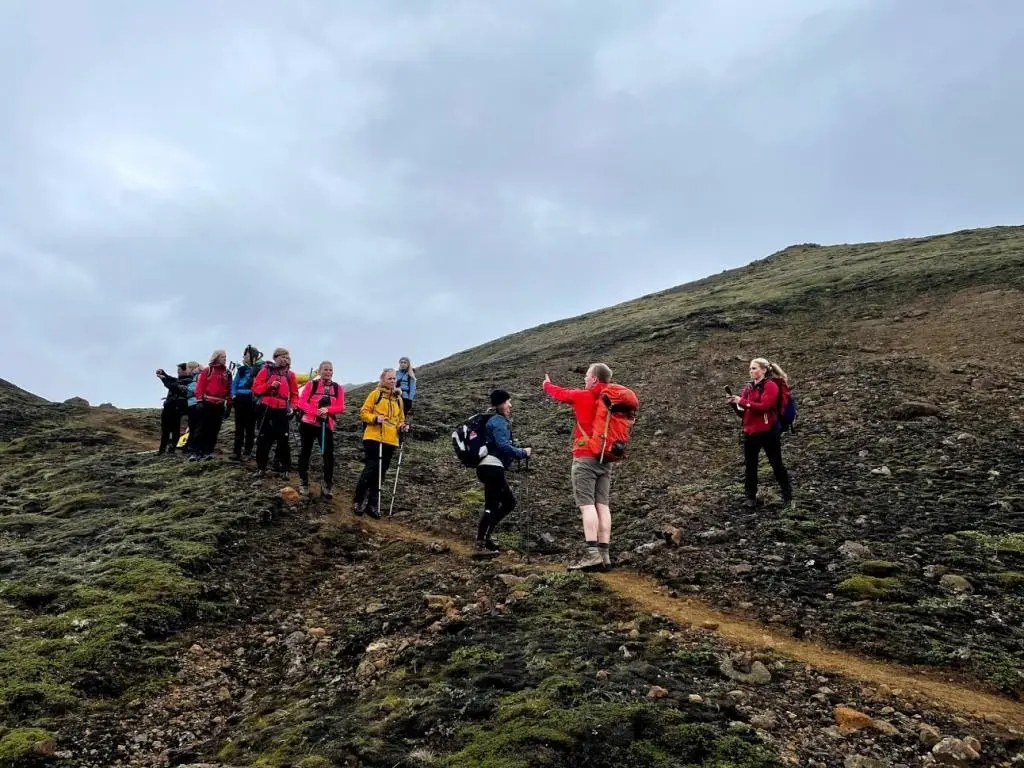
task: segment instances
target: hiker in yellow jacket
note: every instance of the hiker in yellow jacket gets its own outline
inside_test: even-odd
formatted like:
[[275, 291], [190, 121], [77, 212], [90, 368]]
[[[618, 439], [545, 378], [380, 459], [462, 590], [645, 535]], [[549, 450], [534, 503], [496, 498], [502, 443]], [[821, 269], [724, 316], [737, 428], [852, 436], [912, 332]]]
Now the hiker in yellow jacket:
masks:
[[353, 511], [357, 515], [362, 515], [364, 511], [372, 517], [379, 519], [381, 488], [395, 450], [409, 427], [406, 423], [401, 389], [396, 387], [396, 371], [392, 367], [382, 370], [378, 386], [369, 393], [359, 412], [360, 419], [366, 426], [363, 433], [364, 465], [356, 486]]

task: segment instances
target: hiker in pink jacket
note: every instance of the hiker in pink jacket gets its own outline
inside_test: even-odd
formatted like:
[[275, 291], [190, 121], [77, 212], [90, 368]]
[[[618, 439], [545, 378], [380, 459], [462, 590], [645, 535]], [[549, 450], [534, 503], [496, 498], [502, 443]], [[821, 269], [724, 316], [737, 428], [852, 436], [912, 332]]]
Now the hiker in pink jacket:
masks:
[[313, 442], [320, 444], [323, 469], [322, 498], [331, 499], [334, 464], [334, 433], [336, 417], [345, 410], [344, 388], [333, 380], [333, 363], [324, 360], [319, 367], [317, 377], [310, 379], [299, 393], [297, 406], [302, 412], [300, 427], [300, 452], [298, 466], [300, 481], [300, 494], [306, 497], [309, 493], [308, 472]]

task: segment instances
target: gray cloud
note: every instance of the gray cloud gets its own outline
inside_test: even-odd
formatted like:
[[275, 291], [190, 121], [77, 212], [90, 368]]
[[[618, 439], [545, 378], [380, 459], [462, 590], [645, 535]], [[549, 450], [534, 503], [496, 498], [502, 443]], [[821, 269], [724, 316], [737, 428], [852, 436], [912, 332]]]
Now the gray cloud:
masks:
[[298, 368], [331, 358], [344, 381], [366, 381], [404, 353], [421, 363], [524, 327], [604, 306], [749, 261], [793, 242], [874, 240], [1019, 221], [1024, 199], [1020, 136], [1024, 134], [1024, 9], [1009, 0], [974, 5], [946, 0], [659, 1], [632, 3], [592, 0], [490, 4], [453, 0], [416, 3], [246, 2], [143, 4], [106, 0], [49, 8], [21, 0], [0, 7], [0, 268], [0, 319], [8, 332], [2, 376], [55, 400], [77, 395], [125, 406], [155, 404], [161, 393], [150, 371], [226, 347], [236, 360], [245, 344], [290, 346]]

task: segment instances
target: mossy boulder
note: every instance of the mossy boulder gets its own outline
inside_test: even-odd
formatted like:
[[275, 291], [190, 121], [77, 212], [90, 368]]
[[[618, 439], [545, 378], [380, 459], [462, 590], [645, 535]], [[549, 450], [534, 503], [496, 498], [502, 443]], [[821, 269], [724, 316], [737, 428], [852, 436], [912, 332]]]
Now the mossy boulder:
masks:
[[52, 756], [55, 748], [54, 736], [47, 731], [39, 728], [19, 728], [8, 732], [0, 738], [0, 766], [28, 766], [42, 764], [48, 756]]
[[836, 588], [839, 593], [855, 599], [884, 600], [897, 599], [900, 592], [901, 582], [895, 578], [887, 578], [864, 575], [855, 575], [844, 580]]
[[868, 576], [884, 578], [893, 576], [900, 572], [901, 567], [898, 563], [882, 560], [864, 560], [859, 565], [859, 571], [863, 574]]

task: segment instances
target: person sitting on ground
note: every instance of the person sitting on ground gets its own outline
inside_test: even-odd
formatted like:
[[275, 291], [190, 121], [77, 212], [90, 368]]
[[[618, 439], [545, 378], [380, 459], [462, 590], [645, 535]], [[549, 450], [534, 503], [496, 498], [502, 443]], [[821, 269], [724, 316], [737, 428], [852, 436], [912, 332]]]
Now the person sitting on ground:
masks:
[[188, 397], [187, 388], [192, 378], [187, 374], [187, 363], [182, 362], [178, 364], [176, 377], [169, 376], [163, 369], [157, 369], [156, 374], [161, 380], [167, 390], [161, 413], [161, 435], [157, 454], [174, 454], [181, 435], [181, 418], [186, 413]]
[[779, 366], [763, 358], [754, 358], [749, 365], [751, 383], [747, 384], [739, 396], [730, 396], [728, 400], [743, 416], [745, 480], [745, 507], [752, 508], [756, 506], [757, 500], [759, 454], [764, 450], [775, 477], [780, 486], [784, 505], [792, 504], [792, 489], [788, 473], [782, 459], [779, 420], [780, 389], [776, 381], [788, 384], [788, 376]]
[[516, 508], [516, 499], [506, 479], [505, 472], [514, 460], [527, 459], [531, 454], [531, 448], [520, 448], [513, 443], [510, 417], [512, 402], [509, 392], [497, 388], [490, 395], [491, 410], [495, 412], [488, 420], [485, 426], [487, 453], [476, 467], [476, 475], [484, 488], [484, 509], [479, 521], [476, 539], [472, 557], [477, 558], [493, 557], [498, 555], [499, 546], [493, 540], [492, 535], [497, 525]]
[[381, 373], [378, 386], [368, 394], [359, 412], [360, 419], [366, 426], [363, 433], [364, 467], [357, 482], [354, 498], [354, 514], [361, 515], [365, 512], [376, 519], [380, 519], [381, 485], [390, 465], [395, 449], [400, 444], [400, 435], [408, 431], [401, 394], [395, 385], [396, 375], [395, 368], [386, 368]]
[[257, 413], [256, 461], [258, 478], [265, 476], [272, 444], [276, 444], [276, 457], [280, 462], [280, 471], [286, 478], [291, 470], [291, 455], [289, 441], [289, 415], [291, 407], [298, 403], [298, 388], [296, 376], [291, 369], [290, 351], [282, 347], [274, 349], [272, 361], [261, 368], [253, 383], [253, 394], [261, 398]]
[[334, 434], [336, 417], [345, 410], [344, 388], [333, 380], [333, 364], [329, 361], [322, 361], [319, 367], [317, 377], [310, 379], [303, 387], [299, 395], [297, 407], [303, 414], [299, 428], [300, 446], [298, 469], [300, 480], [300, 494], [307, 497], [309, 493], [308, 472], [313, 443], [320, 444], [323, 466], [323, 482], [320, 494], [327, 499], [331, 499], [334, 468]]
[[190, 456], [195, 455], [197, 448], [202, 419], [202, 413], [196, 395], [196, 390], [199, 376], [202, 371], [202, 365], [197, 361], [189, 361], [186, 370], [188, 381], [186, 388], [187, 437], [183, 452]]
[[583, 389], [567, 389], [553, 384], [546, 373], [542, 389], [554, 399], [572, 405], [577, 420], [573, 430], [573, 458], [571, 466], [571, 480], [574, 498], [581, 514], [587, 550], [581, 560], [568, 567], [572, 571], [606, 570], [611, 564], [609, 550], [611, 530], [610, 490], [612, 478], [612, 465], [601, 462], [587, 447], [589, 437], [580, 425], [587, 425], [588, 430], [593, 422], [600, 394], [612, 380], [612, 370], [604, 363], [593, 363], [586, 371]]
[[413, 410], [416, 393], [416, 375], [414, 370], [408, 357], [404, 356], [400, 358], [399, 367], [396, 373], [396, 385], [400, 389], [403, 402], [404, 412], [407, 420], [411, 418]]
[[231, 410], [231, 375], [227, 368], [227, 352], [219, 349], [212, 353], [209, 364], [199, 375], [195, 391], [196, 400], [202, 412], [200, 432], [191, 460], [208, 460], [212, 458], [224, 418]]
[[234, 409], [235, 428], [232, 460], [241, 461], [248, 460], [252, 454], [255, 438], [256, 406], [252, 392], [253, 381], [264, 363], [261, 352], [254, 345], [248, 345], [243, 352], [242, 363], [236, 370], [232, 385], [231, 392]]

